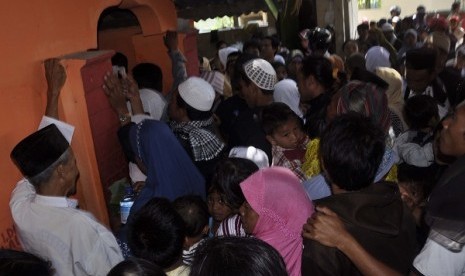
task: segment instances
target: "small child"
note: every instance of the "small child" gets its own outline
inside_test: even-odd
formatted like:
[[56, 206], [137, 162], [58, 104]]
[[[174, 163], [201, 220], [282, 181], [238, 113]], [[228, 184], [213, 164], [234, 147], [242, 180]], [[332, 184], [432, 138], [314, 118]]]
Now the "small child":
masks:
[[108, 272], [107, 276], [129, 276], [127, 275], [136, 276], [146, 275], [157, 276], [166, 276], [166, 274], [161, 267], [152, 262], [144, 259], [136, 258], [131, 257], [131, 258], [125, 260], [121, 262], [115, 266]]
[[417, 233], [417, 240], [421, 248], [425, 242], [428, 235], [429, 229], [424, 220], [426, 202], [435, 182], [438, 167], [434, 166], [426, 168], [412, 166], [404, 163], [398, 166], [398, 184], [401, 197], [404, 202], [408, 207], [412, 214], [416, 223]]
[[275, 62], [272, 63], [272, 65], [276, 72], [277, 80], [278, 81], [280, 81], [287, 78], [288, 76], [286, 65], [280, 62], [275, 61]]
[[209, 191], [207, 198], [208, 210], [211, 216], [212, 220], [210, 224], [210, 235], [211, 237], [215, 236], [218, 229], [223, 220], [224, 220], [233, 214], [233, 209], [227, 204], [216, 186], [212, 185]]
[[176, 199], [173, 203], [174, 208], [182, 218], [185, 224], [185, 239], [183, 249], [183, 262], [187, 265], [191, 265], [195, 251], [199, 245], [203, 242], [209, 231], [209, 216], [207, 204], [202, 199], [200, 196], [188, 195], [190, 196], [183, 196]]
[[[217, 195], [219, 200], [221, 200], [221, 207], [230, 209], [230, 215], [222, 220], [213, 233], [216, 236], [246, 236], [239, 213], [239, 209], [244, 202], [245, 198], [240, 187], [240, 183], [259, 169], [256, 164], [250, 160], [241, 158], [227, 158], [218, 163], [212, 179], [212, 189]], [[215, 216], [215, 208], [212, 208], [212, 216]], [[219, 217], [214, 219], [216, 220], [220, 218]]]
[[129, 225], [128, 234], [128, 243], [131, 251], [135, 257], [144, 259], [152, 262], [161, 267], [168, 276], [189, 276], [190, 268], [182, 263], [182, 258], [183, 244], [185, 240], [185, 228], [183, 220], [174, 208], [172, 203], [167, 198], [154, 197], [135, 213], [132, 221]]
[[421, 167], [430, 167], [434, 162], [433, 144], [434, 136], [434, 129], [439, 120], [438, 108], [436, 102], [432, 97], [425, 95], [417, 95], [408, 99], [404, 107], [404, 116], [408, 126], [409, 126], [409, 130], [400, 135], [396, 139], [393, 147], [399, 157], [400, 163], [404, 162], [410, 165]]
[[280, 166], [288, 168], [293, 171], [300, 180], [305, 181], [306, 177], [301, 167], [304, 162], [306, 150], [309, 139], [304, 133], [301, 119], [284, 103], [273, 103], [263, 109], [262, 116], [262, 127], [266, 135], [267, 140], [272, 144], [272, 166]]

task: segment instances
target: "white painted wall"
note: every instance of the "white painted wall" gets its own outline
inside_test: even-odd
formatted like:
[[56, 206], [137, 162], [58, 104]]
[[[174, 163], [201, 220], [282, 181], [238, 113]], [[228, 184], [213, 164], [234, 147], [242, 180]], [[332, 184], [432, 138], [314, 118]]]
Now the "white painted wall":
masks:
[[[378, 20], [382, 18], [389, 18], [390, 16], [389, 10], [391, 6], [396, 5], [400, 6], [402, 10], [401, 13], [401, 17], [409, 16], [416, 13], [416, 9], [418, 5], [423, 4], [426, 8], [427, 12], [444, 11], [449, 11], [454, 0], [405, 0], [401, 1], [397, 0], [381, 0], [381, 8], [377, 9], [373, 9], [361, 10], [358, 11], [358, 22], [361, 23], [364, 17], [370, 20]], [[357, 0], [350, 0], [355, 1]]]

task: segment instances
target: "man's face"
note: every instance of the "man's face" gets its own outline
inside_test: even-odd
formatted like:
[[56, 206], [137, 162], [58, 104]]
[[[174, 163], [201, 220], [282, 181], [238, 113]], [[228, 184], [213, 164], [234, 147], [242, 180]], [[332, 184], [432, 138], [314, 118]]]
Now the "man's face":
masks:
[[288, 71], [289, 75], [293, 76], [297, 76], [297, 72], [302, 68], [302, 58], [299, 56], [297, 56], [292, 59], [288, 66]]
[[301, 38], [300, 41], [302, 49], [307, 50], [309, 46], [309, 40], [304, 38]]
[[297, 73], [297, 84], [299, 92], [301, 96], [301, 101], [306, 101], [310, 99], [308, 88], [306, 86], [306, 79], [301, 70], [298, 70]]
[[408, 33], [410, 34], [405, 35], [404, 39], [407, 46], [408, 45], [410, 47], [414, 47], [417, 41], [416, 42], [416, 37], [412, 34]]
[[392, 39], [393, 35], [393, 31], [387, 31], [382, 33], [384, 34], [384, 35], [386, 39], [390, 41]]
[[311, 100], [315, 98], [319, 95], [319, 93], [317, 89], [317, 82], [314, 77], [315, 76], [311, 75], [307, 77], [306, 78], [300, 69], [297, 74], [297, 77], [298, 89], [301, 96], [301, 101], [303, 102]]
[[422, 69], [418, 70], [409, 68], [406, 68], [406, 79], [408, 87], [414, 91], [414, 92], [421, 93], [424, 91], [431, 81], [432, 75], [433, 73], [429, 71], [431, 70], [426, 69]]
[[417, 17], [422, 18], [424, 17], [426, 13], [425, 9], [421, 8], [417, 9]]
[[332, 97], [330, 103], [327, 107], [326, 112], [326, 119], [328, 123], [332, 121], [337, 115], [337, 109], [341, 93], [340, 92], [336, 92]]
[[263, 39], [262, 42], [262, 46], [261, 51], [260, 53], [262, 58], [266, 60], [271, 60], [273, 59], [275, 54], [275, 50], [272, 46], [271, 40], [269, 39]]
[[351, 41], [347, 43], [346, 44], [343, 50], [346, 57], [348, 57], [352, 55], [353, 54], [358, 52], [358, 45], [355, 41]]
[[245, 101], [247, 102], [247, 104], [250, 108], [254, 108], [256, 106], [255, 95], [256, 91], [254, 91], [255, 85], [252, 83], [247, 84], [244, 80], [241, 79], [239, 82], [240, 88], [240, 94]]
[[368, 34], [369, 34], [367, 29], [358, 29], [357, 31], [360, 39], [363, 41], [367, 39], [368, 39]]
[[76, 192], [76, 185], [77, 179], [79, 175], [79, 171], [76, 164], [76, 160], [73, 152], [70, 148], [70, 156], [67, 163], [63, 164], [63, 174], [62, 176], [67, 184], [68, 185], [66, 194], [67, 196], [74, 195]]
[[451, 156], [459, 157], [465, 154], [465, 102], [456, 107], [455, 111], [452, 115], [448, 117], [442, 122], [443, 128], [441, 131], [439, 142], [439, 146], [441, 153]]
[[226, 74], [231, 77], [232, 75], [233, 77], [234, 69], [238, 56], [236, 55], [230, 55], [229, 57], [228, 55], [226, 66]]
[[177, 104], [177, 97], [179, 97], [179, 93], [176, 89], [172, 95], [171, 100], [168, 106], [168, 115], [171, 121], [180, 121], [179, 110], [180, 109]]
[[256, 56], [260, 56], [260, 49], [256, 47], [248, 47], [244, 52], [248, 54], [250, 54]]
[[437, 53], [436, 64], [436, 72], [441, 72], [445, 67], [445, 65], [448, 59], [448, 52], [445, 51], [441, 49], [437, 48], [436, 49]]

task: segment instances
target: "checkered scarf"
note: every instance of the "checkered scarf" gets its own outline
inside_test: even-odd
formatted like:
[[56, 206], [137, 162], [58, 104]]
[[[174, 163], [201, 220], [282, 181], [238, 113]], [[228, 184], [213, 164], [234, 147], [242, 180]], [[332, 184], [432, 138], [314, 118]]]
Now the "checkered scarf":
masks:
[[211, 131], [207, 129], [213, 126], [213, 117], [210, 117], [209, 119], [201, 121], [177, 122], [171, 122], [170, 125], [175, 135], [185, 140], [189, 141], [192, 150], [194, 161], [207, 161], [212, 159], [216, 157], [223, 149], [226, 145]]

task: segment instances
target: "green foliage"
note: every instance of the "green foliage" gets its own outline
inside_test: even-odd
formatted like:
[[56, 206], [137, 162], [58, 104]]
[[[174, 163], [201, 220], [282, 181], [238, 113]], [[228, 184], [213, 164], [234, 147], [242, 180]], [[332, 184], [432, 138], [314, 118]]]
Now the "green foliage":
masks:
[[381, 0], [358, 0], [358, 8], [361, 9], [376, 9], [381, 7]]
[[234, 20], [232, 16], [226, 16], [222, 17], [210, 18], [209, 19], [197, 21], [198, 22], [194, 22], [194, 27], [199, 30], [217, 30], [227, 28], [233, 28], [234, 26]]

